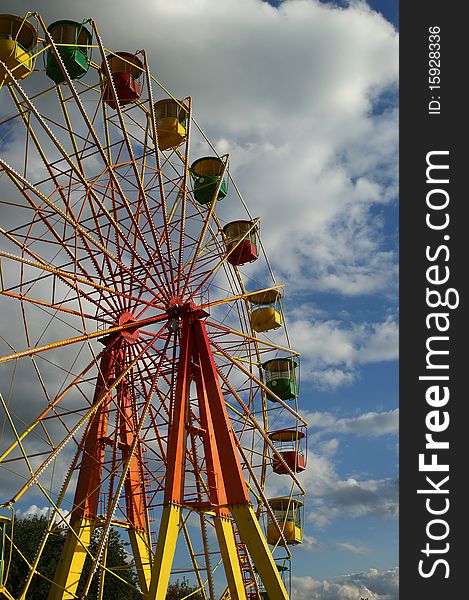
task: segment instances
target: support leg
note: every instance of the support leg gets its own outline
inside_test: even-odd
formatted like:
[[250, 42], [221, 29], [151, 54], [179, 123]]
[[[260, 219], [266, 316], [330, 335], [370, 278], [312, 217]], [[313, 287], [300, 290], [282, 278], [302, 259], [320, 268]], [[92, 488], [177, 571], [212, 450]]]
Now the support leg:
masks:
[[244, 586], [236, 545], [232, 524], [229, 518], [222, 516], [215, 516], [215, 527], [219, 546], [223, 560], [224, 568], [230, 593], [231, 600], [246, 600], [246, 596]]
[[150, 600], [165, 600], [173, 561], [175, 552], [181, 517], [181, 506], [174, 504], [170, 504], [164, 507], [161, 520], [156, 550], [152, 572], [152, 576], [149, 594]]
[[57, 570], [55, 579], [49, 591], [48, 600], [68, 600], [76, 597], [76, 593], [83, 568], [94, 529], [94, 523], [90, 518], [82, 517], [73, 527], [73, 532], [69, 532], [66, 539]]
[[149, 590], [151, 577], [151, 551], [148, 537], [145, 531], [132, 528], [128, 532], [136, 569], [142, 593], [146, 594]]
[[252, 506], [244, 504], [236, 505], [230, 507], [231, 512], [236, 523], [241, 537], [248, 548], [256, 568], [264, 584], [266, 590], [270, 598], [277, 600], [289, 600], [289, 596], [281, 578], [278, 570], [261, 529], [259, 523]]

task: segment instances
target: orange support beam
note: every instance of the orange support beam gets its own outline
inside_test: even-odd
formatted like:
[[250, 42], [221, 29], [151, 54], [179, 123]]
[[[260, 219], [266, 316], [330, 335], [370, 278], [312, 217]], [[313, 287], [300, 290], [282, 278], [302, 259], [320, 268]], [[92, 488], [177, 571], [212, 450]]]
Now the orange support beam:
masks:
[[[125, 369], [125, 337], [106, 337], [107, 344], [101, 359], [93, 400], [94, 404], [105, 398], [91, 419], [85, 432], [80, 450], [82, 457], [70, 520], [71, 529], [68, 534], [53, 583], [47, 600], [62, 600], [74, 598], [96, 524], [101, 487], [106, 444], [110, 443], [108, 436], [109, 415], [111, 408], [111, 394], [108, 390]], [[141, 589], [146, 594], [149, 588], [151, 573], [151, 545], [148, 533], [144, 495], [142, 469], [141, 448], [138, 443], [129, 462], [129, 454], [135, 439], [134, 425], [131, 418], [132, 410], [131, 404], [132, 399], [125, 376], [119, 383], [116, 390], [118, 411], [116, 436], [111, 443], [119, 443], [123, 464], [129, 463], [128, 469], [124, 482], [127, 518], [129, 525], [129, 535]]]
[[232, 522], [233, 516], [251, 555], [255, 557], [256, 566], [263, 575], [270, 597], [280, 600], [288, 600], [288, 596], [253, 511], [239, 456], [236, 437], [230, 422], [205, 326], [201, 318], [207, 314], [193, 304], [176, 305], [175, 317], [181, 321], [180, 348], [175, 396], [168, 441], [166, 479], [163, 508], [148, 600], [165, 600], [181, 521], [184, 498], [185, 467], [187, 438], [190, 426], [189, 401], [190, 384], [193, 379], [196, 384], [200, 423], [199, 429], [204, 448], [209, 500], [207, 509], [215, 513], [214, 522], [231, 597], [235, 600], [246, 600], [246, 592]]
[[[72, 529], [67, 536], [53, 583], [49, 591], [48, 600], [74, 599], [95, 526], [97, 513], [102, 474], [102, 466], [105, 454], [105, 448], [111, 398], [112, 394], [108, 393], [106, 398], [93, 416], [86, 429], [81, 447], [82, 457], [70, 521]], [[115, 376], [116, 356], [118, 349], [115, 339], [110, 341], [102, 357], [94, 395], [93, 403], [97, 403], [103, 396]]]
[[[147, 532], [147, 508], [145, 502], [145, 495], [142, 466], [141, 446], [138, 442], [134, 452], [130, 459], [124, 486], [127, 519], [129, 523], [129, 536], [141, 589], [146, 594], [149, 588], [151, 576], [151, 542]], [[118, 423], [122, 459], [123, 465], [127, 463], [135, 437], [131, 406], [132, 399], [128, 387], [128, 382], [124, 379], [118, 386], [117, 390], [119, 410]]]
[[190, 386], [191, 380], [191, 353], [192, 343], [191, 314], [186, 311], [181, 330], [180, 351], [173, 410], [168, 437], [167, 462], [164, 497], [164, 503], [152, 572], [149, 599], [165, 600], [180, 526], [181, 512], [184, 490], [185, 462], [187, 443], [187, 430]]
[[234, 433], [229, 419], [214, 360], [206, 330], [205, 325], [201, 320], [196, 320], [193, 325], [196, 354], [210, 404], [211, 417], [213, 421], [216, 447], [223, 449], [220, 477], [229, 483], [226, 489], [228, 504], [251, 503], [240, 462]]
[[[73, 526], [81, 517], [96, 518], [102, 475], [102, 466], [104, 458], [111, 397], [110, 392], [106, 399], [100, 406], [89, 423], [82, 442], [82, 458], [70, 521]], [[111, 347], [106, 350], [102, 358], [94, 395], [93, 404], [97, 402], [103, 395], [115, 376], [116, 349], [112, 348], [112, 341]]]

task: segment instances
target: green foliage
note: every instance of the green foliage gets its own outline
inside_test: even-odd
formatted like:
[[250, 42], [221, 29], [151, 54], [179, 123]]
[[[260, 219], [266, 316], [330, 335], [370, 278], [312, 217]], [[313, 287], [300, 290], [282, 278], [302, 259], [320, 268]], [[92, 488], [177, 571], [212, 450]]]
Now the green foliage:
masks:
[[[14, 524], [14, 539], [16, 548], [13, 549], [11, 562], [6, 587], [15, 598], [19, 596], [25, 582], [29, 568], [25, 560], [32, 564], [34, 560], [40, 543], [47, 525], [47, 520], [43, 517], [32, 517], [27, 519], [17, 519]], [[59, 560], [64, 541], [64, 537], [60, 534], [51, 536], [45, 547], [38, 565], [38, 569], [47, 579], [52, 579]], [[35, 575], [26, 599], [33, 598], [38, 600], [47, 597], [50, 584], [45, 578]], [[7, 563], [10, 550], [7, 543], [5, 558]]]
[[[16, 519], [14, 526], [14, 538], [15, 542], [6, 587], [15, 598], [19, 596], [23, 588], [29, 569], [27, 562], [31, 564], [34, 560], [47, 526], [47, 518], [34, 516], [24, 519]], [[142, 594], [133, 588], [138, 587], [138, 580], [135, 572], [129, 563], [124, 544], [117, 530], [111, 529], [108, 540], [106, 564], [111, 573], [107, 572], [105, 576], [103, 599], [108, 600], [141, 600]], [[65, 541], [65, 532], [59, 529], [49, 536], [38, 566], [39, 575], [34, 575], [25, 600], [46, 600], [50, 585], [55, 573]], [[168, 586], [167, 600], [182, 600], [198, 588], [191, 587], [184, 577], [182, 581], [178, 580]], [[77, 595], [80, 596], [91, 566], [91, 559], [86, 559]], [[98, 576], [95, 574], [87, 597], [91, 600], [97, 598], [99, 583]], [[89, 552], [94, 554], [99, 543], [100, 529], [98, 528], [93, 536]], [[202, 595], [197, 592], [190, 595], [190, 600], [203, 600]], [[8, 543], [4, 554], [7, 563], [10, 549]], [[126, 581], [121, 581], [112, 575], [113, 572]]]
[[[106, 566], [112, 573], [106, 572], [104, 583], [104, 591], [103, 598], [107, 599], [126, 600], [141, 600], [142, 594], [126, 584], [126, 582], [138, 588], [138, 581], [136, 573], [129, 564], [127, 555], [119, 533], [116, 529], [111, 529], [109, 535], [107, 546]], [[80, 584], [77, 591], [77, 595], [80, 596], [91, 567], [91, 559], [87, 558], [84, 566], [83, 573]], [[99, 577], [95, 573], [87, 598], [94, 599], [98, 597]], [[92, 538], [90, 548], [90, 552], [94, 555], [98, 547], [101, 530], [98, 528]], [[125, 580], [125, 583], [111, 574], [114, 573]]]
[[[187, 597], [192, 592], [194, 592], [196, 588], [190, 586], [187, 580], [183, 578], [182, 582], [178, 580], [168, 586], [168, 592], [167, 590], [166, 600], [180, 600]], [[192, 594], [188, 600], [204, 600], [201, 594], [196, 592]]]
[[[23, 588], [29, 569], [25, 559], [30, 563], [34, 560], [39, 546], [47, 526], [47, 519], [42, 516], [16, 520], [14, 526], [14, 539], [16, 548], [13, 549], [12, 558], [6, 586], [10, 593], [15, 597], [19, 595]], [[110, 600], [141, 600], [142, 594], [128, 585], [138, 586], [136, 574], [129, 564], [123, 543], [118, 532], [112, 528], [109, 535], [106, 565], [111, 572], [106, 572], [103, 597]], [[26, 596], [26, 600], [46, 600], [50, 586], [50, 582], [54, 577], [55, 572], [65, 540], [65, 532], [58, 530], [49, 537], [38, 565], [40, 575], [36, 574], [33, 578], [31, 585]], [[91, 559], [86, 559], [78, 592], [79, 594], [89, 573], [91, 565]], [[88, 596], [90, 600], [97, 597], [99, 582], [95, 574]], [[90, 551], [93, 555], [98, 545], [101, 530], [97, 529], [93, 536]], [[112, 572], [117, 573], [124, 582], [113, 576]], [[6, 558], [8, 557], [9, 547], [6, 547]]]

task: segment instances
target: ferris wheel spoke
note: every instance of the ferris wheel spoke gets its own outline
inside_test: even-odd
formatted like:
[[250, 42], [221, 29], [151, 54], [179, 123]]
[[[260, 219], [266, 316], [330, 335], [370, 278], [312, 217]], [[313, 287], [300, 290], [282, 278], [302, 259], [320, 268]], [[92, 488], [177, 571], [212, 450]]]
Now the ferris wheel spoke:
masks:
[[[171, 342], [171, 338], [167, 337], [164, 341], [162, 348], [158, 349], [154, 347], [154, 341], [145, 343], [146, 352], [142, 355], [133, 372], [136, 378], [138, 375], [139, 388], [144, 397], [145, 401], [154, 393], [158, 395], [160, 402], [158, 410], [152, 413], [155, 419], [163, 409], [168, 417], [169, 413], [169, 406], [157, 386], [158, 381], [160, 377], [164, 377], [163, 370], [166, 366], [168, 348]], [[149, 355], [152, 350], [155, 355]], [[162, 327], [160, 334], [164, 329]]]
[[[55, 240], [55, 242], [59, 249], [66, 252], [71, 261], [76, 266], [78, 263], [78, 267], [82, 274], [87, 275], [87, 271], [82, 267], [81, 262], [77, 262], [76, 257], [66, 244], [64, 246], [64, 236], [59, 234], [55, 227], [53, 222], [51, 223], [49, 218], [44, 214], [44, 210], [33, 201], [24, 188], [18, 186], [18, 184], [15, 180], [15, 183], [19, 188], [35, 213], [34, 217], [30, 224], [30, 229], [32, 228], [38, 218], [44, 224], [49, 232]], [[82, 237], [82, 241], [86, 244], [88, 253], [97, 271], [99, 272], [99, 268], [94, 258], [94, 254], [87, 243], [87, 240]], [[33, 239], [31, 234], [27, 233], [27, 239]], [[38, 242], [45, 236], [42, 233], [41, 238], [37, 238]], [[66, 198], [62, 195], [64, 202], [67, 203]], [[76, 229], [74, 234], [76, 237]], [[2, 233], [6, 234], [3, 230]]]
[[80, 311], [67, 308], [58, 304], [48, 302], [35, 298], [26, 296], [25, 294], [11, 292], [0, 288], [0, 296], [3, 296], [27, 302], [42, 307], [47, 313], [49, 309], [54, 311], [54, 313], [61, 312], [91, 320], [106, 322], [104, 318], [93, 315], [81, 310]]
[[8, 455], [17, 447], [20, 442], [34, 431], [34, 430], [63, 399], [66, 395], [75, 390], [77, 385], [84, 377], [97, 363], [105, 350], [102, 350], [72, 381], [68, 386], [53, 399], [50, 403], [34, 420], [30, 426], [26, 428], [22, 434], [18, 435], [18, 439], [9, 446], [0, 456], [0, 463], [4, 462]]
[[[193, 287], [192, 297], [196, 296], [204, 286], [206, 286], [221, 268], [223, 268], [226, 278], [230, 281], [238, 283], [238, 287], [235, 283], [231, 283], [232, 286], [241, 288], [243, 294], [247, 294], [238, 269], [228, 268], [228, 259], [234, 248], [227, 252], [225, 245], [218, 238], [218, 233], [223, 231], [220, 221], [213, 210], [211, 216], [216, 226], [216, 232], [213, 227], [209, 222], [208, 229], [211, 235], [211, 239], [203, 246], [200, 245], [200, 238], [195, 244], [197, 249], [188, 263], [181, 268], [184, 273], [187, 269], [194, 269], [194, 263], [200, 262], [204, 253], [212, 254], [211, 258], [213, 262], [210, 267], [205, 273], [198, 273], [199, 282], [197, 287]], [[202, 215], [199, 207], [197, 207], [198, 211]], [[212, 250], [209, 249], [213, 246]]]
[[[135, 160], [133, 149], [128, 136], [126, 127], [119, 101], [110, 70], [104, 47], [96, 26], [94, 23], [93, 26], [102, 58], [102, 64], [111, 87], [121, 127], [121, 134], [123, 135], [130, 158], [136, 184], [141, 198], [143, 202], [153, 237], [160, 259], [163, 264], [162, 253], [154, 227], [153, 221], [150, 214], [149, 208], [146, 202], [146, 195]], [[161, 205], [163, 216], [163, 221], [166, 225], [166, 206], [161, 178], [160, 179], [160, 187]], [[152, 253], [143, 235], [140, 240], [147, 252], [149, 259]], [[155, 143], [155, 148], [156, 166], [158, 172], [160, 168], [157, 147]], [[129, 215], [132, 219], [136, 231], [140, 231], [138, 224], [135, 220], [131, 211], [129, 211]], [[163, 275], [166, 280], [166, 284], [170, 287], [170, 279], [163, 269]], [[121, 192], [120, 186], [116, 176], [114, 177], [116, 185]], [[124, 194], [120, 194], [126, 205], [127, 202]], [[151, 111], [150, 117], [154, 119]], [[167, 251], [170, 252], [169, 246]]]
[[[211, 320], [206, 323], [211, 327], [215, 328], [222, 332], [232, 334], [251, 342], [268, 347], [263, 351], [267, 352], [274, 349], [280, 351], [286, 352], [294, 356], [299, 356], [299, 352], [295, 351], [288, 347], [281, 346], [270, 341], [259, 337], [242, 332], [238, 330], [232, 329], [220, 323]], [[249, 293], [242, 296], [248, 297]], [[213, 304], [217, 306], [217, 303]], [[204, 304], [203, 308], [205, 308]]]
[[[146, 53], [144, 50], [144, 65], [150, 110], [149, 109], [150, 116], [151, 130], [157, 174], [159, 185], [161, 208], [161, 214], [163, 222], [163, 228], [166, 240], [169, 270], [168, 277], [168, 287], [174, 279], [173, 262], [171, 240], [168, 230], [168, 218], [166, 197], [165, 192], [162, 174], [161, 161], [159, 149], [157, 130], [151, 82], [151, 77]], [[173, 294], [177, 291], [173, 288]], [[154, 221], [150, 218], [151, 223]]]
[[[40, 346], [30, 348], [8, 355], [0, 356], [0, 363], [18, 359], [27, 356], [31, 356], [46, 351], [69, 345], [86, 341], [97, 338], [103, 338], [106, 336], [128, 330], [134, 330], [139, 326], [135, 321], [131, 321], [122, 325], [118, 325], [102, 330], [66, 339], [58, 340], [54, 342]], [[167, 319], [167, 315], [159, 315], [144, 320], [140, 323], [150, 324]], [[151, 342], [147, 345], [150, 346]]]
[[[37, 478], [57, 455], [74, 436], [81, 427], [99, 410], [113, 390], [117, 389], [119, 385], [132, 370], [138, 362], [142, 355], [148, 350], [145, 346], [141, 351], [122, 371], [113, 381], [108, 384], [92, 405], [73, 427], [71, 427], [67, 435], [62, 440], [50, 453], [48, 457], [34, 472], [24, 485], [15, 495], [10, 501], [11, 505], [18, 501], [32, 484], [37, 482]], [[151, 402], [151, 395], [147, 403]], [[139, 427], [143, 427], [143, 420]]]
[[[108, 250], [76, 221], [72, 216], [67, 214], [32, 184], [24, 178], [4, 161], [0, 158], [0, 165], [7, 174], [11, 180], [28, 201], [30, 201], [29, 196], [23, 191], [27, 189], [38, 197], [38, 199], [50, 208], [56, 213], [71, 227], [82, 235], [97, 248], [96, 249], [113, 259], [116, 259]], [[33, 207], [35, 207], [34, 203], [31, 203]]]
[[[228, 164], [229, 159], [229, 155], [226, 155], [219, 177], [213, 196], [213, 200], [210, 205], [207, 215], [205, 217], [205, 221], [200, 233], [194, 252], [194, 259], [190, 263], [189, 270], [183, 290], [183, 296], [186, 291], [188, 283], [190, 279], [196, 263], [200, 249], [202, 246], [206, 235], [209, 228], [211, 219], [215, 209], [216, 201]], [[191, 296], [192, 298], [196, 292], [203, 284], [202, 282], [196, 291], [192, 291]]]
[[180, 231], [179, 242], [179, 250], [177, 266], [177, 271], [178, 275], [176, 292], [179, 296], [181, 292], [181, 276], [184, 258], [184, 250], [187, 210], [187, 192], [189, 172], [189, 153], [191, 133], [192, 111], [192, 100], [190, 96], [182, 101], [183, 105], [187, 99], [187, 130], [185, 148], [185, 153], [182, 162], [184, 165], [184, 169], [182, 182], [181, 193], [177, 195], [180, 199], [181, 205], [180, 223], [179, 227]]
[[80, 152], [77, 141], [77, 136], [73, 128], [72, 122], [67, 108], [66, 102], [61, 86], [57, 86], [56, 89], [66, 126], [66, 131], [70, 138], [74, 152], [73, 153], [77, 160], [77, 165], [81, 172], [84, 177], [85, 175], [85, 171], [82, 162], [82, 157], [84, 149]]
[[[68, 86], [92, 137], [94, 145], [98, 151], [100, 156], [107, 168], [114, 185], [117, 190], [122, 201], [122, 205], [126, 208], [128, 215], [137, 231], [141, 231], [129, 206], [125, 195], [121, 187], [112, 165], [109, 162], [106, 153], [82, 104], [76, 89], [68, 75], [65, 73]], [[83, 185], [87, 186], [87, 182], [81, 175], [80, 171], [70, 160], [67, 154], [57, 140], [45, 123], [35, 108], [31, 104], [30, 108], [51, 137], [64, 158], [77, 175]], [[61, 64], [62, 60], [56, 46], [43, 22], [44, 29], [46, 38], [51, 47], [56, 59]], [[151, 256], [151, 251], [144, 237], [140, 232], [140, 240], [147, 253], [149, 259]], [[105, 59], [104, 50], [99, 33], [93, 23], [100, 48], [103, 55], [105, 64], [108, 65]], [[119, 228], [114, 219], [108, 214], [108, 216], [115, 227]], [[165, 296], [164, 289], [154, 282], [160, 290], [163, 297]], [[19, 86], [17, 86], [24, 97], [27, 102], [28, 100], [26, 96]], [[94, 196], [94, 201], [100, 201]], [[125, 235], [121, 239], [126, 240]]]
[[[8, 239], [21, 248], [24, 254], [31, 256], [33, 260], [12, 254], [8, 252], [0, 251], [0, 258], [5, 258], [12, 261], [20, 263], [22, 265], [39, 269], [38, 273], [43, 271], [55, 276], [66, 285], [71, 287], [79, 294], [111, 317], [115, 316], [115, 312], [105, 309], [103, 304], [98, 301], [101, 300], [118, 296], [133, 303], [134, 297], [111, 287], [102, 285], [94, 281], [81, 277], [75, 273], [66, 271], [52, 266], [36, 255], [26, 246], [4, 231], [0, 227], [0, 232]], [[150, 300], [141, 299], [140, 303], [144, 305], [164, 310], [164, 306], [156, 305]], [[86, 292], [82, 286], [81, 288], [78, 284], [91, 288], [91, 292]], [[95, 298], [90, 294], [95, 292], [101, 294], [100, 298]], [[102, 296], [105, 292], [107, 296]]]

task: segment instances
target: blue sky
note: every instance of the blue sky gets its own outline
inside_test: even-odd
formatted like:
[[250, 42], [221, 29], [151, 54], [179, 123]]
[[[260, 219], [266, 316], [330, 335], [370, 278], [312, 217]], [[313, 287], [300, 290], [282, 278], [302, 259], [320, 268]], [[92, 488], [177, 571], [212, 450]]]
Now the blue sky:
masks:
[[[108, 47], [142, 47], [142, 36], [159, 78], [176, 96], [192, 94], [197, 119], [220, 152], [230, 151], [232, 173], [252, 211], [262, 217], [262, 237], [278, 281], [286, 283], [285, 306], [292, 346], [302, 353], [300, 406], [309, 423], [309, 468], [302, 477], [307, 491], [305, 545], [293, 548], [295, 600], [335, 600], [368, 595], [369, 600], [398, 600], [395, 568], [398, 564], [398, 502], [397, 231], [397, 167], [398, 1], [318, 2], [314, 0], [270, 1], [268, 7], [260, 0], [140, 1], [138, 14], [128, 15], [128, 3], [121, 0], [97, 2], [3, 1], [3, 12], [38, 10], [49, 20], [93, 16]], [[154, 15], [153, 30], [138, 16], [143, 14]], [[126, 20], [119, 17], [120, 9], [125, 10]]]

